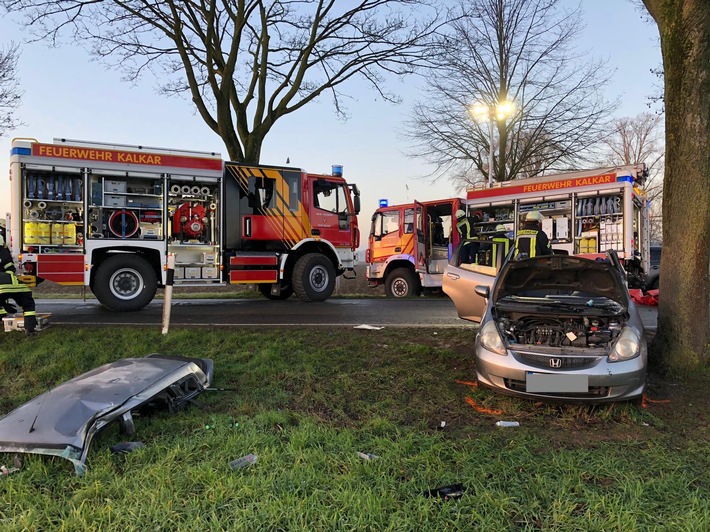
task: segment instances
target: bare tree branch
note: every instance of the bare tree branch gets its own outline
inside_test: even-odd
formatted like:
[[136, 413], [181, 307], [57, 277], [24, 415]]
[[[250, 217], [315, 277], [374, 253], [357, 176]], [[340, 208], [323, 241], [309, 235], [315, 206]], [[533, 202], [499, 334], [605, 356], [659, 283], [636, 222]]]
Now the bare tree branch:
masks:
[[435, 167], [431, 177], [435, 180], [446, 177], [460, 186], [488, 179], [488, 161], [491, 140], [487, 124], [476, 124], [470, 113], [471, 104], [479, 102], [491, 107], [507, 99], [515, 101], [516, 113], [508, 119], [496, 119], [493, 168], [495, 181], [500, 181], [540, 174], [550, 170], [579, 169], [593, 160], [593, 149], [606, 134], [606, 124], [616, 104], [604, 100], [603, 90], [610, 77], [603, 62], [590, 60], [587, 54], [575, 53], [574, 43], [580, 28], [580, 11], [562, 11], [557, 0], [460, 0], [457, 11], [450, 16], [451, 23], [439, 34], [435, 48], [441, 51], [427, 80], [427, 101], [417, 104], [406, 127], [412, 154], [423, 158]]
[[258, 163], [264, 139], [278, 120], [326, 94], [331, 95], [337, 114], [347, 117], [342, 87], [355, 78], [365, 80], [386, 100], [395, 102], [399, 99], [385, 88], [384, 81], [386, 75], [404, 76], [415, 71], [432, 52], [426, 41], [438, 29], [440, 16], [427, 0], [361, 0], [354, 2], [327, 0], [152, 0], [0, 0], [0, 8], [24, 15], [23, 23], [35, 39], [59, 45], [65, 37], [88, 47], [96, 58], [123, 72], [125, 79], [135, 83], [148, 71], [158, 79], [160, 91], [169, 95], [189, 95], [205, 123], [222, 138], [232, 160]]
[[16, 74], [17, 70], [17, 63], [19, 56], [18, 45], [12, 43], [6, 48], [0, 48], [0, 137], [3, 137], [8, 132], [17, 127], [19, 123], [16, 118], [15, 112], [20, 103], [22, 94]]
[[631, 118], [620, 118], [613, 122], [610, 136], [603, 141], [607, 151], [607, 156], [602, 165], [629, 165], [644, 162], [649, 171], [649, 177], [645, 187], [647, 198], [651, 203], [652, 214], [651, 239], [655, 242], [662, 242], [663, 180], [665, 169], [664, 117], [657, 114], [644, 113]]

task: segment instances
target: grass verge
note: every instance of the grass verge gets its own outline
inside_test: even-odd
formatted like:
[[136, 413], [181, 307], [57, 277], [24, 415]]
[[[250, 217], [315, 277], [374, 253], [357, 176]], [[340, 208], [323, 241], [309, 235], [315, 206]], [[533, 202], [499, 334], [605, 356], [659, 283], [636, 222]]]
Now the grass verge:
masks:
[[[1, 479], [0, 522], [4, 530], [210, 529], [369, 530], [517, 529], [592, 530], [678, 529], [707, 530], [710, 526], [710, 436], [702, 408], [708, 375], [681, 384], [684, 396], [669, 395], [670, 403], [651, 403], [648, 408], [629, 404], [588, 407], [539, 404], [500, 396], [470, 385], [476, 375], [471, 356], [472, 336], [459, 330], [403, 329], [365, 330], [337, 329], [325, 336], [321, 330], [240, 330], [174, 329], [166, 337], [149, 328], [50, 329], [33, 339], [14, 332], [0, 336], [0, 370], [6, 378], [0, 396], [0, 412], [4, 413], [48, 389], [108, 361], [155, 352], [212, 358], [215, 362], [215, 386], [237, 391], [207, 392], [200, 397], [201, 407], [137, 418], [135, 439], [147, 446], [128, 455], [111, 455], [108, 447], [125, 439], [111, 426], [92, 443], [86, 476], [76, 478], [68, 461], [28, 455], [21, 471]], [[427, 496], [428, 489], [462, 483], [464, 495], [450, 500]], [[232, 471], [228, 462], [250, 453], [258, 455], [256, 464]], [[519, 420], [520, 428], [500, 429], [496, 420]], [[657, 383], [651, 389], [658, 394], [677, 389]], [[380, 458], [363, 462], [356, 452], [373, 453]], [[4, 455], [1, 463], [12, 464], [12, 456]]]

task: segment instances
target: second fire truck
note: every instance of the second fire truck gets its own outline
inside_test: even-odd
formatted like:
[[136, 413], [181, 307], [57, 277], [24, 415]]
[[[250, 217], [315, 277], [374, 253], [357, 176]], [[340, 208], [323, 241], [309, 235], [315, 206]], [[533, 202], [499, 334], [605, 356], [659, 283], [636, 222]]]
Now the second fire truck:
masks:
[[[649, 289], [650, 255], [650, 205], [643, 187], [648, 174], [645, 165], [639, 164], [549, 175], [469, 188], [465, 199], [456, 198], [383, 207], [374, 212], [366, 255], [368, 280], [372, 286], [384, 284], [386, 294], [391, 297], [415, 296], [424, 288], [437, 289], [442, 287], [443, 271], [452, 248], [459, 243], [454, 214], [461, 207], [472, 222], [477, 237], [484, 240], [492, 237], [500, 226], [504, 226], [507, 237], [514, 239], [528, 212], [539, 211], [543, 216], [542, 228], [548, 236], [554, 252], [604, 258], [606, 250], [615, 250], [627, 271], [629, 287]], [[490, 257], [481, 256], [477, 261], [483, 265]]]

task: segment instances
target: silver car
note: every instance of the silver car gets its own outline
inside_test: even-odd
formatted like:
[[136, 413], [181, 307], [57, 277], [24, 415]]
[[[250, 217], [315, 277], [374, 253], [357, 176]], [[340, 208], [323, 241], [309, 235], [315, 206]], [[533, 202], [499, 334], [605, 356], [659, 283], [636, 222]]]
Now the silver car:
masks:
[[443, 289], [453, 301], [461, 318], [481, 323], [475, 343], [476, 371], [479, 384], [503, 393], [537, 400], [576, 403], [595, 403], [638, 399], [644, 394], [647, 363], [647, 345], [640, 316], [628, 292], [617, 256], [612, 252], [607, 261], [594, 261], [574, 256], [556, 255], [506, 261], [502, 266], [494, 267], [458, 263], [456, 253], [444, 273]]

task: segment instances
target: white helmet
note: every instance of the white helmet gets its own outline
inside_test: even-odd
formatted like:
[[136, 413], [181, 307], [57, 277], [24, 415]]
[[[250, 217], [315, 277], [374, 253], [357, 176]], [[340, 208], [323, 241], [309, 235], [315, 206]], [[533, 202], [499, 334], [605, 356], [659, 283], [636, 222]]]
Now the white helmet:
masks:
[[527, 213], [525, 220], [528, 221], [532, 221], [541, 222], [544, 218], [542, 214], [538, 211], [532, 211]]
[[466, 214], [464, 213], [466, 212], [461, 209], [458, 209], [456, 212], [456, 218], [459, 219], [463, 218]]
[[495, 232], [506, 232], [507, 230], [506, 226], [503, 224], [497, 224], [495, 228]]

